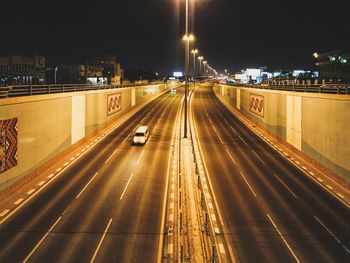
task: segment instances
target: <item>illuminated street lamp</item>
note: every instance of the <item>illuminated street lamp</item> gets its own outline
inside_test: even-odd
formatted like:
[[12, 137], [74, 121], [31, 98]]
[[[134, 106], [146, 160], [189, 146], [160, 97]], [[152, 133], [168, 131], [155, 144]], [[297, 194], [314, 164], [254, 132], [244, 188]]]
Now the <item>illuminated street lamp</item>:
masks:
[[315, 58], [318, 58], [319, 54], [316, 52], [314, 52], [313, 55]]
[[186, 0], [186, 7], [185, 14], [186, 18], [185, 25], [185, 35], [182, 39], [186, 42], [185, 45], [185, 93], [184, 114], [184, 138], [187, 138], [187, 125], [188, 105], [188, 93], [189, 87], [188, 83], [189, 67], [189, 59], [190, 41], [194, 41], [194, 36], [191, 34], [189, 34], [189, 0]]
[[198, 49], [192, 49], [191, 52], [193, 55], [194, 60], [193, 67], [193, 75], [195, 75], [196, 71], [195, 72], [196, 68], [195, 70], [196, 58], [196, 54], [198, 53]]
[[201, 64], [203, 63], [201, 63], [204, 58], [203, 56], [199, 56], [198, 58], [199, 62], [199, 74], [201, 74]]
[[209, 63], [207, 61], [203, 61], [203, 65], [204, 65], [203, 67], [204, 71], [204, 75], [206, 72], [206, 65]]

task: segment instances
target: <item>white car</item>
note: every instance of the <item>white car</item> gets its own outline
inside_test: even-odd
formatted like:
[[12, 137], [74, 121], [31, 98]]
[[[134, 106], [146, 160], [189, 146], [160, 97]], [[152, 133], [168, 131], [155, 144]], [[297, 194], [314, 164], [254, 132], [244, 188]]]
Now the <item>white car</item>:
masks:
[[133, 138], [133, 143], [136, 144], [145, 144], [147, 140], [149, 135], [149, 131], [147, 126], [139, 126], [135, 132]]

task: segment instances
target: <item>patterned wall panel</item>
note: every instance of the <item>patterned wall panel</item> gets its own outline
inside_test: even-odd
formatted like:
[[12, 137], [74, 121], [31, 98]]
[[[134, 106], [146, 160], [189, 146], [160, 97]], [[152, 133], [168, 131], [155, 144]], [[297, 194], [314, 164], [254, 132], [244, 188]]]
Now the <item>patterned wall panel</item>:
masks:
[[4, 120], [0, 120], [0, 174], [3, 173], [8, 170], [17, 165], [17, 118], [13, 118], [13, 119]]

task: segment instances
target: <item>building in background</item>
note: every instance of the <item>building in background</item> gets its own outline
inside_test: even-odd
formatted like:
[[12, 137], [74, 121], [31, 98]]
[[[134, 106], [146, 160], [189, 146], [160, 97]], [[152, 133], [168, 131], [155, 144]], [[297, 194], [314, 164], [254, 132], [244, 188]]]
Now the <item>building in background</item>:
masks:
[[0, 85], [4, 86], [7, 85], [23, 85], [42, 84], [46, 84], [46, 60], [44, 56], [34, 55], [35, 56], [13, 55], [6, 56], [0, 56]]
[[86, 72], [86, 78], [88, 83], [106, 84], [119, 85], [122, 83], [123, 74], [123, 70], [122, 70], [120, 65], [117, 61], [116, 56], [112, 55], [105, 55], [101, 56], [95, 57], [87, 59]]
[[323, 53], [313, 53], [316, 60], [316, 65], [319, 71], [319, 75], [320, 79], [326, 80], [326, 82], [337, 83], [345, 83], [350, 82], [350, 53], [345, 53], [341, 51], [337, 50], [338, 51], [334, 51]]
[[121, 85], [123, 77], [124, 72], [120, 65], [117, 61], [116, 57], [112, 55], [106, 56], [100, 56], [87, 59], [86, 64], [77, 64], [61, 65], [55, 66], [48, 68], [48, 83], [53, 84], [89, 84], [112, 85]]

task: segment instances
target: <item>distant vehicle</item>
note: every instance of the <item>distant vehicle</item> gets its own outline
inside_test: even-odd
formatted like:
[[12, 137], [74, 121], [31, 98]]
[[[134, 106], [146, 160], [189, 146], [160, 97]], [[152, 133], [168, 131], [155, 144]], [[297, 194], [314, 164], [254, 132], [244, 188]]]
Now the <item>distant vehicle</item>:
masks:
[[175, 89], [171, 89], [171, 94], [176, 94], [177, 90], [174, 88]]
[[145, 144], [149, 136], [149, 130], [147, 126], [139, 126], [135, 132], [134, 134], [133, 141], [134, 144]]

